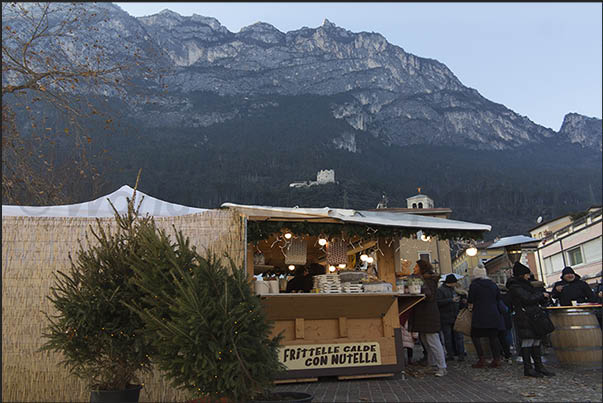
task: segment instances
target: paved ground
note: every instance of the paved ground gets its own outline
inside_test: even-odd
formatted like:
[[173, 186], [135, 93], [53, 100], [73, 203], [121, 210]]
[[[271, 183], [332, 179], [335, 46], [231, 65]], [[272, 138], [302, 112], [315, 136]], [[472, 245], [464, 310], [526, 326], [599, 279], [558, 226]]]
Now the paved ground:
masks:
[[565, 401], [602, 402], [602, 370], [561, 369], [551, 352], [545, 356], [547, 367], [557, 373], [556, 377], [546, 378], [529, 378], [523, 376], [523, 366], [521, 362], [505, 363], [503, 367], [496, 369], [475, 369], [470, 367], [475, 358], [470, 356], [465, 362], [449, 362], [448, 375], [440, 378], [427, 373], [425, 368], [413, 366], [408, 368], [404, 376], [397, 379], [386, 378], [382, 379], [340, 381], [327, 379], [312, 383], [292, 384], [279, 385], [276, 390], [286, 390], [310, 393], [314, 396], [313, 402], [462, 402], [496, 401], [513, 402], [525, 401], [558, 402]]

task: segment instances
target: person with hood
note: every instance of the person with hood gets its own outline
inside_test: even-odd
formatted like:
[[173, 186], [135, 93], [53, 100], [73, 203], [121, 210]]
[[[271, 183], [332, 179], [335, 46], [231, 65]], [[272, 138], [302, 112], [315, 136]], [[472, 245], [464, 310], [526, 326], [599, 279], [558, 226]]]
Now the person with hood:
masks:
[[601, 279], [593, 291], [598, 300], [599, 303], [603, 303], [603, 279]]
[[[530, 275], [530, 269], [517, 261], [513, 267], [513, 277], [508, 280], [506, 286], [509, 291], [515, 313], [515, 325], [517, 334], [521, 342], [521, 355], [523, 360], [524, 370], [524, 376], [535, 377], [550, 376], [554, 376], [554, 373], [544, 368], [542, 363], [541, 340], [539, 336], [535, 334], [526, 311], [536, 309], [541, 309], [539, 305], [546, 302], [550, 295], [533, 287], [529, 279]], [[534, 368], [532, 368], [532, 358], [534, 362]]]
[[561, 281], [556, 282], [553, 287], [552, 297], [558, 300], [561, 306], [571, 306], [573, 300], [580, 303], [589, 302], [598, 303], [597, 298], [587, 283], [580, 279], [579, 275], [575, 273], [572, 267], [568, 266], [563, 269], [561, 276]]
[[458, 361], [464, 361], [464, 342], [462, 333], [455, 332], [453, 329], [456, 318], [459, 312], [460, 297], [455, 290], [458, 281], [455, 275], [451, 273], [447, 275], [442, 286], [438, 288], [436, 296], [437, 303], [440, 314], [440, 321], [448, 360], [453, 360], [456, 353]]
[[480, 338], [485, 337], [489, 339], [489, 343], [493, 358], [488, 367], [495, 368], [500, 367], [500, 351], [498, 337], [499, 331], [505, 329], [503, 317], [499, 309], [500, 291], [497, 285], [487, 277], [486, 269], [482, 266], [474, 267], [473, 274], [473, 279], [470, 285], [468, 299], [469, 306], [472, 311], [472, 320], [471, 335], [474, 346], [478, 355], [478, 362], [472, 365], [473, 368], [482, 368], [486, 366], [486, 363], [483, 350], [481, 345]]
[[411, 332], [419, 332], [419, 338], [427, 350], [428, 364], [437, 367], [435, 375], [440, 377], [446, 375], [447, 369], [444, 350], [439, 337], [439, 333], [441, 329], [440, 318], [436, 297], [439, 275], [436, 274], [432, 266], [429, 262], [419, 259], [416, 263], [415, 270], [423, 280], [423, 285], [421, 291], [425, 296], [425, 299], [420, 302], [414, 307], [411, 322]]

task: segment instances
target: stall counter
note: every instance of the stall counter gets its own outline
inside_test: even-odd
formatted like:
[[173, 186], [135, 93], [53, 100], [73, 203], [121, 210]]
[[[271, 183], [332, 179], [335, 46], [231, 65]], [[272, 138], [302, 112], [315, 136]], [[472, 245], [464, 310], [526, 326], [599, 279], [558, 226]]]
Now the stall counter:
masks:
[[268, 294], [259, 296], [268, 318], [274, 321], [273, 336], [283, 333], [279, 355], [280, 360], [288, 369], [279, 375], [279, 379], [297, 379], [312, 380], [324, 376], [337, 376], [341, 379], [352, 378], [396, 375], [404, 369], [401, 334], [398, 317], [400, 310], [407, 310], [423, 299], [424, 295], [417, 295], [393, 293], [299, 293], [295, 294]]

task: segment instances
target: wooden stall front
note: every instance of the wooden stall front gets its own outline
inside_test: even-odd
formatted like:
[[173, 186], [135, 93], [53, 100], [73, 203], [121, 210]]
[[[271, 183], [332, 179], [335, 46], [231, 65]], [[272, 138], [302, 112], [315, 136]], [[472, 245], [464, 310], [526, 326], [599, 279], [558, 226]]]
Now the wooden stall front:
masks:
[[[278, 357], [287, 369], [279, 375], [279, 382], [309, 381], [328, 376], [335, 376], [339, 379], [366, 378], [398, 375], [404, 368], [402, 333], [399, 317], [425, 298], [422, 294], [402, 294], [397, 291], [396, 278], [410, 275], [405, 269], [396, 273], [401, 236], [415, 236], [420, 225], [424, 224], [432, 230], [442, 231], [449, 237], [453, 227], [465, 233], [491, 230], [489, 226], [429, 217], [380, 212], [328, 209], [305, 209], [238, 205], [226, 202], [222, 207], [237, 208], [248, 221], [246, 268], [268, 317], [274, 321], [272, 336], [283, 335]], [[302, 266], [320, 271], [311, 275], [322, 276], [330, 272], [325, 268], [348, 277], [353, 277], [361, 272], [366, 274], [359, 282], [347, 281], [348, 285], [341, 287], [324, 284], [334, 280], [331, 276], [316, 277], [311, 293], [283, 293], [286, 283], [283, 275], [289, 275]], [[302, 263], [291, 265], [300, 256], [288, 250], [296, 238], [296, 245], [303, 244]], [[329, 252], [329, 242], [334, 241], [346, 243], [345, 251]], [[335, 263], [346, 254], [349, 264]], [[262, 280], [254, 278], [261, 274]]]
[[[269, 318], [275, 322], [272, 336], [283, 334], [279, 359], [288, 369], [280, 374], [277, 382], [314, 381], [320, 377], [333, 376], [344, 379], [397, 376], [404, 368], [403, 351], [399, 315], [411, 308], [425, 297], [419, 294], [400, 294], [396, 291], [394, 265], [395, 246], [381, 240], [380, 250], [383, 254], [378, 255], [379, 278], [392, 284], [392, 292], [386, 293], [328, 294], [324, 293], [283, 293], [261, 295], [261, 301]], [[269, 247], [275, 243], [274, 236], [255, 245], [248, 245], [247, 269], [249, 274], [258, 274], [265, 270], [278, 272], [279, 268], [285, 267], [283, 255], [277, 247]], [[308, 247], [308, 262], [321, 262], [322, 255], [317, 248]], [[253, 253], [262, 250], [268, 264], [254, 265]], [[307, 245], [315, 245], [317, 240], [308, 236]], [[350, 249], [351, 254], [360, 250]], [[378, 242], [363, 247], [372, 246]]]

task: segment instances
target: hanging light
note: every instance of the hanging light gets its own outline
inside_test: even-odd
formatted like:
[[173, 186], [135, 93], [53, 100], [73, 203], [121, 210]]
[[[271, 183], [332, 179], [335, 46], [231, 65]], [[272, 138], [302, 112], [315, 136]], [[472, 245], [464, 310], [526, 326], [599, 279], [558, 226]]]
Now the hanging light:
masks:
[[424, 234], [421, 234], [420, 238], [422, 241], [429, 242], [431, 239], [431, 237]]
[[286, 239], [290, 239], [292, 238], [292, 234], [290, 232], [286, 232], [284, 235], [284, 236]]
[[471, 257], [476, 256], [478, 251], [477, 252], [477, 248], [475, 246], [471, 245], [466, 251], [466, 254]]
[[322, 246], [325, 246], [327, 243], [327, 239], [321, 236], [318, 241], [318, 244]]
[[334, 272], [336, 271], [336, 267], [332, 265], [330, 265], [329, 268], [329, 272]]
[[346, 264], [344, 263], [340, 264], [337, 266], [341, 269], [345, 269], [346, 268]]
[[374, 262], [374, 258], [370, 256], [369, 256], [366, 261], [367, 263], [372, 264]]
[[288, 268], [290, 271], [294, 271], [295, 269], [295, 265], [289, 265]]
[[360, 260], [364, 262], [366, 262], [369, 256], [367, 254], [363, 253], [360, 257]]

